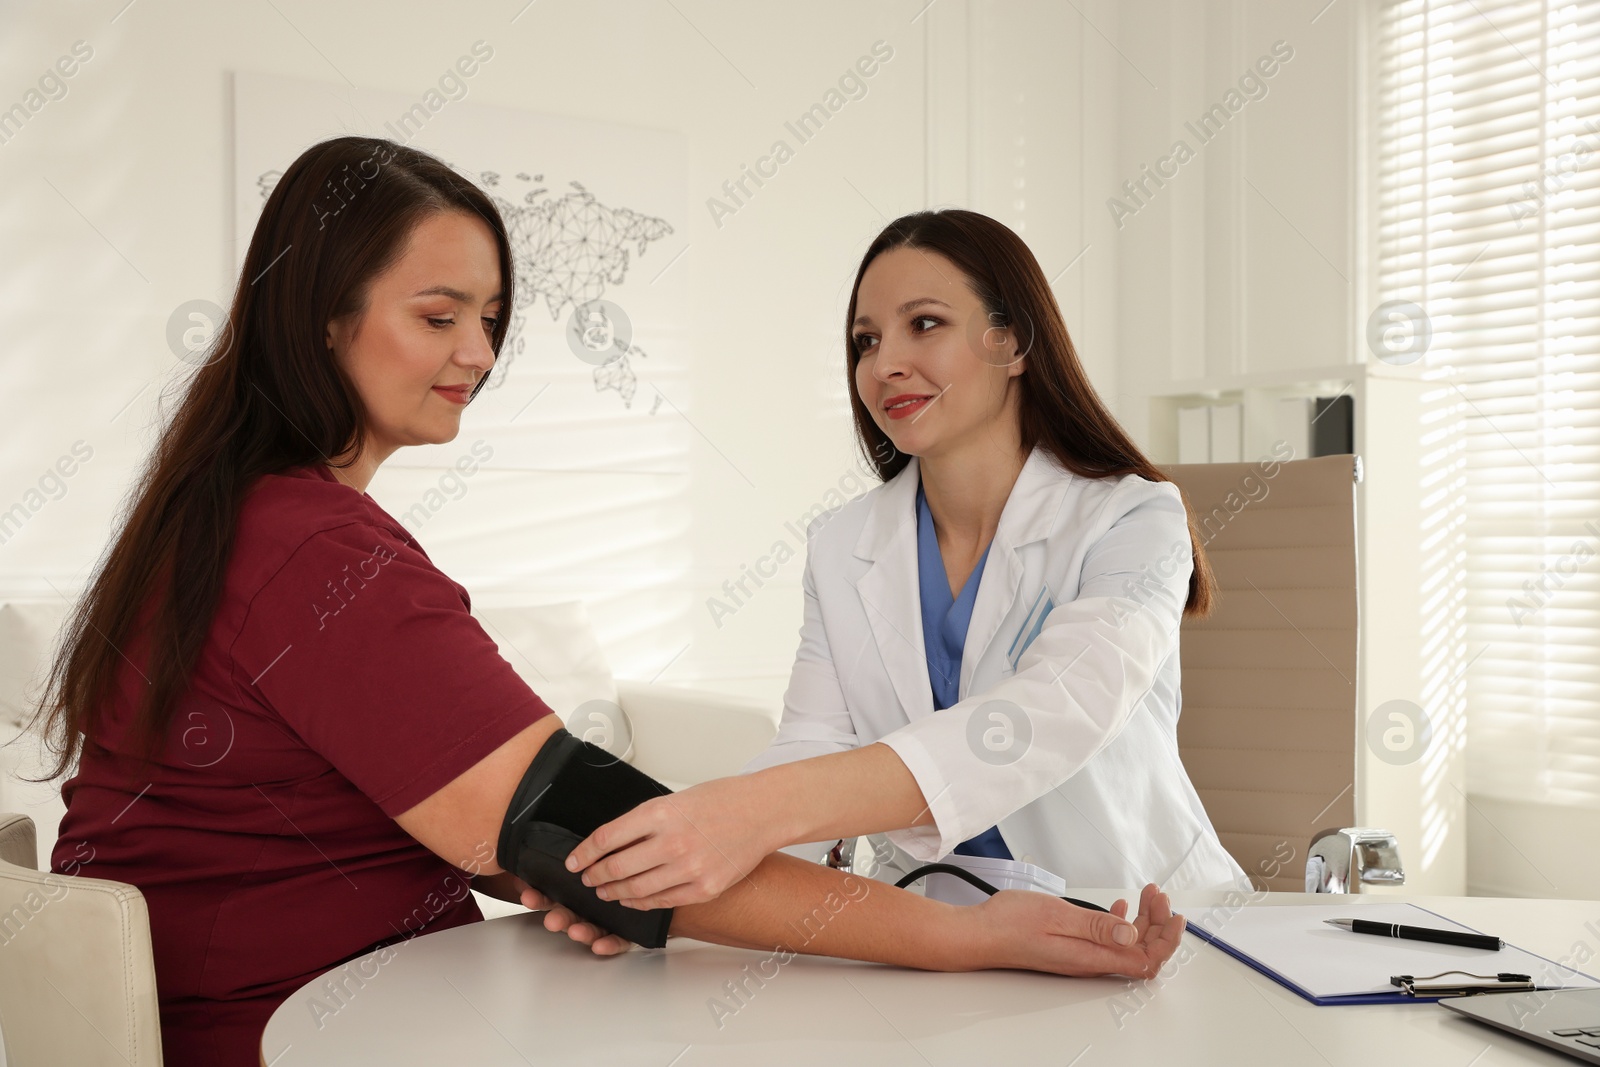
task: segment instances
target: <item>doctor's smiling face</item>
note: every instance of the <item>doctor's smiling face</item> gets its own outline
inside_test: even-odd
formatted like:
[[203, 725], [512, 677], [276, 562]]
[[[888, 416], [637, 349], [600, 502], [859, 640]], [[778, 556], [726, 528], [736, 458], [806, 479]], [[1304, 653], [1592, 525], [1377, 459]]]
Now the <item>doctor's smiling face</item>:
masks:
[[381, 462], [401, 446], [451, 441], [458, 433], [461, 415], [478, 382], [491, 370], [495, 360], [492, 338], [502, 299], [497, 240], [481, 218], [456, 210], [429, 214], [414, 227], [399, 259], [370, 283], [364, 309], [328, 324], [326, 342], [366, 408], [364, 462]]
[[871, 418], [899, 451], [928, 460], [974, 449], [1020, 448], [1018, 413], [1018, 378], [1025, 370], [1026, 356], [1018, 356], [1015, 331], [991, 324], [992, 317], [959, 267], [938, 252], [902, 245], [885, 251], [869, 263], [857, 290], [851, 334], [856, 389]]

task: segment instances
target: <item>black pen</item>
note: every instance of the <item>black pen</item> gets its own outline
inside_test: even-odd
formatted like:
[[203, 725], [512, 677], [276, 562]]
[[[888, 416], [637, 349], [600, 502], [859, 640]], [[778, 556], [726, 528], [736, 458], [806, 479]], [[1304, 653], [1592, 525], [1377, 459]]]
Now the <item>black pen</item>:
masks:
[[1325, 919], [1326, 923], [1356, 933], [1453, 945], [1462, 947], [1493, 951], [1501, 950], [1504, 946], [1503, 940], [1496, 936], [1410, 926], [1358, 919]]

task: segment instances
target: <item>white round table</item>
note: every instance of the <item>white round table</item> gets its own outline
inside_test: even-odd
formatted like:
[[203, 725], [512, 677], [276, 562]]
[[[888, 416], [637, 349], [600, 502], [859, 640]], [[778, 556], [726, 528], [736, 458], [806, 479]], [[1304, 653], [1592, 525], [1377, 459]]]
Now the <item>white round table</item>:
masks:
[[[872, 1065], [1013, 1065], [1182, 1064], [1245, 1067], [1256, 1064], [1482, 1067], [1511, 1063], [1570, 1064], [1571, 1060], [1427, 1004], [1317, 1007], [1191, 935], [1162, 976], [1147, 982], [1072, 979], [1022, 972], [932, 973], [802, 956], [780, 964], [772, 955], [676, 939], [665, 949], [604, 959], [542, 928], [539, 915], [504, 917], [423, 937], [352, 962], [301, 988], [275, 1011], [262, 1037], [262, 1061], [270, 1066], [471, 1064], [480, 1067], [554, 1063], [688, 1067], [705, 1064], [812, 1064], [847, 1061]], [[1600, 902], [1414, 898], [1417, 903], [1550, 957], [1564, 956], [1583, 940], [1600, 956]], [[1328, 903], [1296, 894], [1271, 894], [1259, 903]], [[1178, 899], [1180, 910], [1218, 901], [1205, 894]]]

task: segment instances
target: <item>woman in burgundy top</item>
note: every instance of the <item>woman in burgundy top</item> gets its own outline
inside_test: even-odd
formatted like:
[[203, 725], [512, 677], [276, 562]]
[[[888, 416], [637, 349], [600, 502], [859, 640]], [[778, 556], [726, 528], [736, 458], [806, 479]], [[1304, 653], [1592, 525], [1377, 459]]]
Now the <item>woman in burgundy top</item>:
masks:
[[[506, 663], [470, 613], [467, 595], [364, 490], [379, 464], [401, 446], [450, 441], [504, 340], [514, 278], [504, 222], [490, 198], [433, 157], [388, 141], [344, 136], [309, 148], [283, 175], [260, 216], [227, 323], [162, 436], [124, 522], [70, 623], [41, 714], [57, 752], [67, 807], [52, 867], [135, 884], [148, 900], [167, 1064], [255, 1065], [269, 1013], [298, 986], [340, 963], [393, 941], [481, 919], [469, 887], [549, 911], [545, 923], [608, 955], [627, 947], [500, 870], [493, 846], [515, 786], [559, 721]], [[1175, 950], [1183, 923], [1149, 886], [1137, 920], [1085, 911], [1041, 894], [1003, 893], [974, 908], [955, 908], [778, 855], [712, 902], [677, 910], [673, 933], [768, 950], [787, 941], [786, 924], [837, 890], [858, 903], [836, 915], [804, 951], [936, 969], [1025, 968], [1073, 974], [1151, 975]]]

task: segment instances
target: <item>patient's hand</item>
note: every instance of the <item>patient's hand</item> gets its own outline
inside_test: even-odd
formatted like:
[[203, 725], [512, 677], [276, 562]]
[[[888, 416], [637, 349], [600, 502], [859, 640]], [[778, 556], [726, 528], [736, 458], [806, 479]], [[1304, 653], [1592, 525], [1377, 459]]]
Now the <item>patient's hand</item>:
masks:
[[1178, 948], [1186, 924], [1182, 916], [1173, 914], [1168, 897], [1153, 884], [1143, 887], [1139, 912], [1127, 944], [1120, 944], [1112, 934], [1128, 927], [1115, 923], [1111, 917], [1126, 918], [1127, 904], [1119, 900], [1112, 906], [1112, 915], [1080, 908], [1056, 897], [1031, 891], [1002, 891], [982, 903], [963, 910], [981, 925], [978, 944], [984, 946], [962, 969], [1003, 968], [1034, 970], [1081, 977], [1115, 974], [1138, 979], [1152, 979]]
[[638, 909], [674, 908], [713, 900], [742, 879], [770, 853], [789, 843], [766, 832], [777, 822], [769, 803], [758, 797], [753, 777], [745, 776], [712, 780], [672, 794], [652, 799], [597, 829], [571, 853], [566, 864], [571, 871], [584, 870], [584, 883], [596, 888], [602, 897]]
[[516, 884], [521, 890], [521, 903], [532, 911], [545, 911], [544, 927], [553, 932], [565, 932], [569, 938], [581, 944], [588, 945], [595, 955], [608, 956], [625, 952], [632, 947], [630, 942], [618, 935], [609, 934], [601, 928], [582, 919], [570, 910], [558, 905], [555, 901], [517, 879]]

